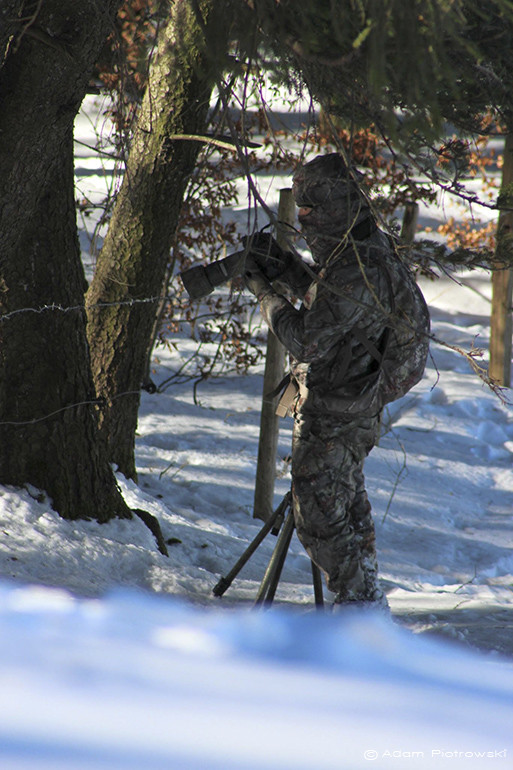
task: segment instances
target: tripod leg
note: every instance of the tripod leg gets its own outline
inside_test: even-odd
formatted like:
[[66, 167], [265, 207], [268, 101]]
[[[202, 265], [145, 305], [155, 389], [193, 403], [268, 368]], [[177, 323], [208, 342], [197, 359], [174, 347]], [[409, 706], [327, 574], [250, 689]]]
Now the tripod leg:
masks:
[[323, 590], [322, 583], [322, 579], [319, 567], [311, 560], [311, 564], [314, 592], [315, 604], [318, 609], [322, 609], [324, 606]]
[[255, 602], [255, 607], [261, 604], [265, 601], [266, 604], [271, 604], [273, 600], [290, 543], [294, 528], [294, 516], [292, 511], [290, 511], [281, 531], [277, 542], [258, 592]]
[[292, 496], [290, 491], [285, 495], [280, 504], [280, 510], [283, 515], [277, 519], [275, 526], [272, 528], [271, 533], [276, 536], [278, 536], [281, 527], [283, 523], [283, 520], [286, 509], [291, 505]]
[[223, 595], [246, 563], [273, 527], [278, 526], [278, 521], [283, 515], [289, 503], [289, 497], [290, 493], [288, 493], [254, 539], [249, 545], [235, 564], [228, 574], [220, 579], [213, 589], [214, 595], [219, 597]]
[[265, 605], [271, 605], [273, 601], [283, 568], [290, 544], [294, 528], [293, 512], [290, 512], [288, 521], [292, 521], [292, 523], [286, 531], [287, 535], [284, 539], [284, 544], [271, 580], [270, 582], [265, 600]]

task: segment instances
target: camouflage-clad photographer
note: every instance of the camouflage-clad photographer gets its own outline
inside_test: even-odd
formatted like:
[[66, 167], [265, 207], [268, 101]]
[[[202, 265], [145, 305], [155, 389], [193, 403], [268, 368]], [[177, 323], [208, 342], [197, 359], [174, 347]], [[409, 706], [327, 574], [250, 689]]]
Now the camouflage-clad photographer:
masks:
[[380, 412], [386, 403], [405, 394], [422, 377], [428, 349], [429, 316], [426, 304], [408, 268], [396, 253], [389, 238], [379, 230], [358, 184], [359, 172], [348, 169], [339, 154], [327, 154], [299, 167], [293, 177], [293, 193], [299, 210], [298, 218], [315, 264], [309, 269], [289, 254], [279, 254], [282, 266], [278, 281], [303, 302], [299, 309], [274, 289], [266, 276], [260, 254], [250, 252], [246, 260], [245, 283], [258, 299], [267, 324], [290, 353], [292, 381], [297, 388], [290, 408], [295, 420], [292, 449], [292, 498], [297, 534], [312, 560], [321, 568], [337, 603], [387, 603], [378, 581], [374, 525], [364, 483], [363, 462], [377, 440]]

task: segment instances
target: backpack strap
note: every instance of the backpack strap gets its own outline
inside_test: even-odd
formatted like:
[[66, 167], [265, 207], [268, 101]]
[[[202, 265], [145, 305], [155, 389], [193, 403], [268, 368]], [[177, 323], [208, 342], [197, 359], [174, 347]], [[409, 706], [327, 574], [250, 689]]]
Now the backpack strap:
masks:
[[264, 394], [264, 400], [270, 401], [278, 395], [282, 394], [289, 384], [291, 380], [291, 374], [289, 371], [280, 381], [277, 386], [267, 393]]
[[353, 327], [352, 332], [353, 336], [357, 339], [359, 343], [365, 347], [367, 351], [378, 363], [381, 367], [388, 344], [389, 332], [389, 327], [386, 327], [383, 337], [387, 337], [384, 346], [383, 344], [381, 352], [376, 346], [359, 327]]
[[[390, 340], [391, 332], [391, 327], [387, 325], [384, 330], [379, 343], [379, 348], [370, 340], [362, 329], [358, 327], [353, 327], [351, 333], [357, 340], [378, 363], [380, 369], [385, 359]], [[395, 311], [395, 300], [393, 292], [392, 283], [388, 269], [385, 265], [384, 267], [384, 273], [387, 284], [389, 294], [390, 310], [392, 315]]]

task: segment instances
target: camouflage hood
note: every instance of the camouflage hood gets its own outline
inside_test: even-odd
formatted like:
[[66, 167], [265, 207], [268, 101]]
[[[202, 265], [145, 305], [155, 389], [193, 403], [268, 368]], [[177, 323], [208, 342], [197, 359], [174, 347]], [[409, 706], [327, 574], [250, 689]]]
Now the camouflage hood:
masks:
[[346, 244], [345, 237], [348, 231], [370, 217], [370, 209], [359, 187], [359, 182], [364, 176], [354, 169], [349, 170], [341, 156], [336, 153], [316, 157], [316, 158], [298, 168], [293, 175], [293, 192], [298, 208], [312, 208], [308, 214], [299, 214], [299, 219], [304, 235], [315, 261], [323, 266], [331, 256], [339, 252]]

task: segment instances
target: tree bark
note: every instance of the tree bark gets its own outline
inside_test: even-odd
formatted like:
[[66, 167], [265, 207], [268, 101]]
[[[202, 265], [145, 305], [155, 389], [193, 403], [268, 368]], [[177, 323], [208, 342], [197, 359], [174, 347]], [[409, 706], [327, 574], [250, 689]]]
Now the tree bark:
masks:
[[[151, 340], [158, 300], [147, 302], [148, 298], [158, 298], [162, 291], [170, 251], [187, 183], [194, 168], [201, 145], [197, 142], [181, 141], [173, 137], [182, 134], [201, 134], [205, 131], [211, 93], [215, 78], [226, 62], [226, 45], [229, 14], [222, 14], [225, 3], [218, 0], [177, 0], [171, 7], [168, 20], [159, 37], [157, 54], [150, 68], [149, 81], [137, 120], [125, 174], [87, 298], [88, 328], [96, 390], [108, 403], [100, 418], [101, 429], [108, 445], [110, 458], [127, 477], [136, 478], [134, 446], [141, 387], [144, 376], [148, 346]], [[211, 41], [205, 39], [204, 28], [215, 40], [215, 49], [220, 52], [219, 60], [213, 60]], [[194, 12], [198, 6], [206, 26], [199, 28]], [[97, 306], [101, 303], [115, 303], [107, 308]]]
[[131, 516], [118, 489], [97, 429], [96, 400], [90, 367], [83, 296], [85, 283], [76, 229], [73, 169], [73, 121], [86, 91], [89, 74], [110, 27], [111, 14], [116, 10], [117, 0], [77, 3], [73, 0], [48, 0], [39, 6], [30, 27], [21, 26], [14, 40], [10, 41], [0, 74], [0, 251], [0, 483], [20, 486], [29, 483], [48, 492], [54, 507], [64, 518], [94, 518], [103, 522], [115, 515]]
[[504, 387], [511, 387], [512, 341], [512, 312], [513, 278], [512, 260], [513, 246], [513, 187], [513, 134], [508, 134], [505, 140], [501, 190], [501, 195], [507, 199], [507, 209], [500, 211], [497, 227], [495, 260], [492, 275], [492, 304], [490, 338], [490, 356], [489, 373], [491, 377]]

